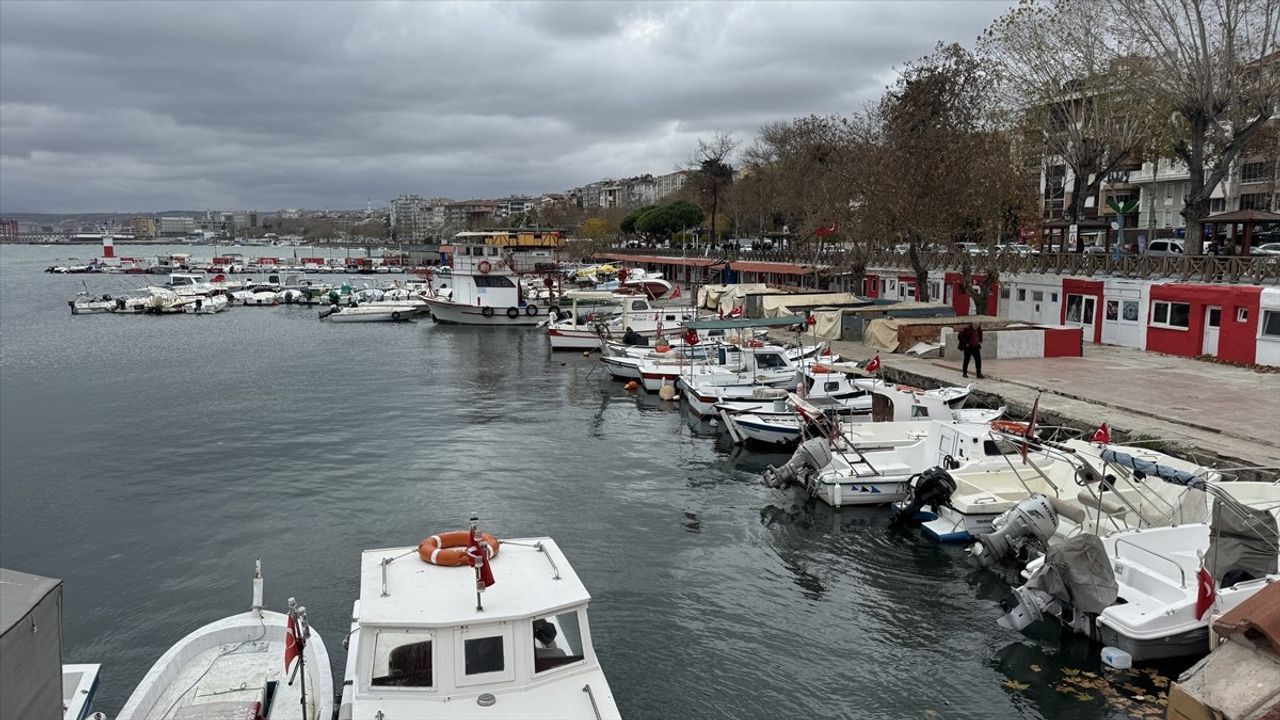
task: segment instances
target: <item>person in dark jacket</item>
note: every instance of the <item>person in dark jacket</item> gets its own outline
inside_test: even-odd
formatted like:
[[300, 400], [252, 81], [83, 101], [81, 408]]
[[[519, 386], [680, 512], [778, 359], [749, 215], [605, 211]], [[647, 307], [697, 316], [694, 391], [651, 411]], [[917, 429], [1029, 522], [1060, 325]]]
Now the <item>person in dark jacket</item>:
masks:
[[982, 368], [981, 348], [983, 337], [982, 329], [975, 323], [971, 322], [959, 332], [959, 346], [964, 355], [962, 367], [963, 376], [967, 378], [970, 361], [973, 360], [978, 378], [983, 379]]

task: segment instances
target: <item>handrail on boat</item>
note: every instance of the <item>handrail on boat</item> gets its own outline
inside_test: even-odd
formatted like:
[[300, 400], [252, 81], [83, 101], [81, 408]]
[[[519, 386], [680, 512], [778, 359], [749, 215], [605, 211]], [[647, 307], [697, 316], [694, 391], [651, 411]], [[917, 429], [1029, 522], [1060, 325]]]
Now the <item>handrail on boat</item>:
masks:
[[1185, 571], [1180, 564], [1173, 559], [1160, 554], [1122, 538], [1116, 538], [1114, 555], [1113, 559], [1120, 559], [1119, 547], [1122, 542], [1133, 547], [1146, 552], [1156, 557], [1166, 561], [1172, 564], [1179, 570], [1180, 576], [1180, 587], [1186, 589], [1186, 576]]
[[602, 717], [600, 713], [596, 699], [595, 700], [593, 692], [588, 682], [582, 689], [589, 697], [596, 720], [602, 720]]
[[553, 570], [553, 579], [557, 580], [561, 579], [560, 571], [553, 558], [546, 551], [541, 540], [535, 546], [539, 552], [543, 554], [550, 564]]

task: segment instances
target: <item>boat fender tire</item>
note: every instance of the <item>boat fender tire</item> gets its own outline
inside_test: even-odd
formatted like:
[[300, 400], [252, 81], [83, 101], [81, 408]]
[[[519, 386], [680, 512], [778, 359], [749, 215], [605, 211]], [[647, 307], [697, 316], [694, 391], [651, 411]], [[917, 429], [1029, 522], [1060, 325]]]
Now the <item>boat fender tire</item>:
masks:
[[[418, 553], [421, 560], [433, 565], [453, 567], [471, 565], [467, 553], [470, 537], [469, 531], [460, 530], [440, 533], [428, 537], [419, 544]], [[494, 559], [499, 553], [500, 541], [490, 533], [482, 532], [479, 538], [488, 560]]]
[[391, 318], [393, 321], [397, 321], [401, 319], [401, 315], [399, 311], [393, 311], [391, 314]]
[[525, 311], [527, 315], [532, 316], [536, 316], [538, 312], [537, 306], [531, 304], [527, 305]]
[[482, 316], [486, 318], [492, 318], [494, 314], [494, 311], [492, 307], [485, 307], [482, 311]]
[[514, 307], [507, 308], [506, 315], [511, 319], [515, 319], [519, 317], [519, 312], [518, 308]]

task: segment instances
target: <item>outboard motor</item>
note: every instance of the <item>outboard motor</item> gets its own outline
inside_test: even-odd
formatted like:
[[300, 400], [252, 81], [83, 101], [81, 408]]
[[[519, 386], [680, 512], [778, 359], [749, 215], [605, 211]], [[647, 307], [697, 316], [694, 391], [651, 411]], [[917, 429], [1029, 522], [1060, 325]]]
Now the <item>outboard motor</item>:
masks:
[[812, 438], [799, 446], [789, 461], [780, 467], [770, 466], [761, 474], [765, 484], [771, 487], [780, 488], [792, 483], [810, 486], [810, 478], [828, 465], [833, 457], [829, 444], [825, 438]]
[[1043, 553], [1047, 548], [1049, 540], [1057, 529], [1058, 515], [1049, 497], [1038, 493], [1022, 501], [993, 521], [991, 533], [977, 536], [977, 541], [969, 549], [969, 555], [979, 566], [988, 567], [995, 563], [1008, 558], [1013, 558], [1023, 563]]
[[1025, 584], [1013, 591], [1016, 604], [1006, 602], [1001, 605], [1008, 612], [996, 621], [1003, 627], [1019, 631], [1046, 616], [1053, 616], [1082, 634], [1091, 635], [1092, 618], [1115, 602], [1118, 596], [1118, 587], [1110, 559], [1102, 542], [1097, 536], [1085, 534], [1075, 536], [1050, 547], [1045, 555], [1043, 565], [1034, 572]]
[[934, 467], [912, 476], [908, 482], [908, 494], [902, 506], [894, 510], [890, 518], [890, 524], [895, 526], [904, 524], [912, 520], [921, 509], [928, 506], [935, 512], [940, 508], [949, 504], [950, 499], [957, 486], [955, 481], [943, 467]]

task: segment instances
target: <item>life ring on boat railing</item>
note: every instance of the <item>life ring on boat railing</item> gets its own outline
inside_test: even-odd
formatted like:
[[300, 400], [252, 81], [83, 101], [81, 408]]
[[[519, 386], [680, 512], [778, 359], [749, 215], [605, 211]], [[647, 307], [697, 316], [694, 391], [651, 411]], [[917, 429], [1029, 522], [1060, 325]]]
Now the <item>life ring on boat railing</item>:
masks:
[[481, 260], [477, 265], [477, 270], [482, 274], [488, 274], [492, 269], [492, 264], [486, 260]]
[[515, 307], [509, 307], [506, 312], [506, 315], [511, 319], [515, 319], [519, 317], [519, 309]]
[[483, 317], [488, 318], [492, 318], [494, 314], [493, 308], [487, 306], [483, 308], [481, 313]]
[[525, 309], [526, 314], [530, 316], [536, 316], [538, 311], [537, 306], [532, 304], [528, 304]]
[[[419, 544], [418, 553], [421, 560], [434, 565], [451, 567], [469, 565], [470, 561], [467, 554], [470, 538], [469, 531], [460, 530], [440, 533], [428, 537]], [[490, 533], [480, 532], [480, 544], [486, 551], [487, 559], [492, 560], [499, 552], [500, 541]]]
[[995, 420], [990, 423], [991, 430], [1019, 435], [1026, 435], [1029, 427], [1028, 423], [1022, 422], [1002, 420]]

